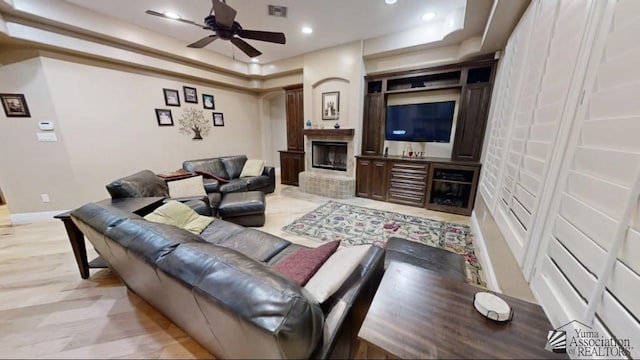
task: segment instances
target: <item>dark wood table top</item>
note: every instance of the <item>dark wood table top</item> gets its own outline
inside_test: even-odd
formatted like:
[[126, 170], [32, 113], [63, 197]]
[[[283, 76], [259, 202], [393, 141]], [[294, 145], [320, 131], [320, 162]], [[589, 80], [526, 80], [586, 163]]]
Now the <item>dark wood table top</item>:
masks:
[[[113, 207], [129, 212], [137, 213], [160, 204], [164, 199], [164, 197], [140, 197], [138, 198], [126, 198], [110, 199], [106, 199], [96, 202], [97, 204], [113, 206]], [[70, 218], [71, 211], [67, 211], [54, 216], [54, 218], [59, 219], [63, 219]]]
[[359, 338], [387, 353], [400, 358], [567, 358], [562, 354], [553, 353], [544, 349], [547, 333], [553, 329], [540, 306], [501, 294], [496, 294], [508, 303], [514, 311], [513, 321], [509, 322], [496, 322], [486, 318], [476, 311], [473, 305], [474, 294], [484, 289], [440, 276], [434, 272], [400, 262], [391, 262], [387, 269], [370, 307], [359, 333]]

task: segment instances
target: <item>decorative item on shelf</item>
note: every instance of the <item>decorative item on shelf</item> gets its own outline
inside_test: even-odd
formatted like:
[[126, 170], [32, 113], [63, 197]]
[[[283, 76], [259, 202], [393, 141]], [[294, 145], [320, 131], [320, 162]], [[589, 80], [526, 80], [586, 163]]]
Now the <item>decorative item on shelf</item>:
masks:
[[409, 145], [406, 151], [406, 153], [409, 158], [413, 157], [414, 153], [412, 147], [410, 146]]
[[340, 128], [339, 119], [339, 113], [340, 112], [336, 111], [336, 124], [335, 122], [334, 127], [335, 129], [339, 129]]
[[492, 320], [501, 322], [506, 321], [511, 321], [513, 317], [513, 310], [505, 301], [494, 294], [487, 292], [479, 292], [474, 295], [473, 305], [475, 309], [484, 316]]
[[385, 147], [384, 153], [384, 157], [388, 157], [388, 147]]
[[311, 127], [312, 129], [312, 124], [311, 120], [307, 120], [306, 123], [306, 127], [310, 129]]
[[178, 122], [181, 126], [178, 132], [189, 135], [192, 131], [194, 134], [193, 140], [202, 140], [203, 136], [207, 135], [211, 128], [210, 124], [205, 118], [202, 110], [200, 110], [193, 108], [185, 108]]

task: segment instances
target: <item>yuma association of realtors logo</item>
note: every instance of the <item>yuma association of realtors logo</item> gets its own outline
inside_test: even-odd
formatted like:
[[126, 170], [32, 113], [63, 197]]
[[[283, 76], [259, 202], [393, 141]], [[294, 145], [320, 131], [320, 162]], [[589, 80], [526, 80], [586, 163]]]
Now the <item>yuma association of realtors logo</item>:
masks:
[[[548, 332], [545, 349], [557, 353], [566, 353], [578, 357], [589, 357], [593, 356], [611, 358], [619, 357], [624, 358], [630, 357], [630, 352], [633, 348], [630, 344], [629, 339], [615, 338], [609, 338], [601, 335], [591, 327], [579, 321], [575, 320]], [[562, 329], [569, 326], [568, 332]]]

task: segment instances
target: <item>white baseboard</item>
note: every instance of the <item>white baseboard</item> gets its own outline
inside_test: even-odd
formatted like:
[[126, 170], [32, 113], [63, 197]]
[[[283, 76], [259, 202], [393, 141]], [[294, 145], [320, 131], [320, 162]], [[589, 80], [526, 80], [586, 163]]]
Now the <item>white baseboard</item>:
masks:
[[476, 216], [476, 212], [472, 211], [471, 219], [472, 221], [472, 228], [476, 236], [475, 240], [480, 252], [478, 258], [483, 267], [483, 271], [485, 275], [487, 283], [488, 288], [493, 291], [501, 293], [495, 273], [491, 261], [479, 224]]
[[43, 221], [52, 220], [55, 215], [56, 215], [64, 212], [68, 210], [55, 210], [57, 211], [36, 212], [24, 213], [10, 214], [10, 220], [12, 224], [19, 224], [37, 222]]

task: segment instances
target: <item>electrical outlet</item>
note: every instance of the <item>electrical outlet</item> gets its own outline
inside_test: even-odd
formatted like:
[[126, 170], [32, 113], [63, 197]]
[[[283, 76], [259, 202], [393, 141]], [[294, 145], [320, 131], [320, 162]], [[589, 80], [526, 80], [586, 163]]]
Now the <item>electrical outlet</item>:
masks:
[[50, 199], [48, 194], [40, 194], [42, 202], [46, 203], [50, 202]]

